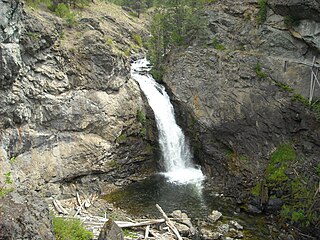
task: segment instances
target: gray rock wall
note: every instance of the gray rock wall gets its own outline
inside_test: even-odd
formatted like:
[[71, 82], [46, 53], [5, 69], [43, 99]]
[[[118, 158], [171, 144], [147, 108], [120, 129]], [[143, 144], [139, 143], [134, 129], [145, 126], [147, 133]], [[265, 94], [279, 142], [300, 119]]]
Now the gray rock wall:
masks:
[[[311, 171], [317, 164], [317, 160], [320, 130], [314, 114], [300, 102], [292, 100], [294, 96], [303, 96], [308, 99], [310, 75], [310, 68], [297, 62], [311, 62], [312, 58], [319, 54], [319, 50], [310, 46], [308, 42], [297, 38], [283, 25], [283, 18], [269, 9], [267, 21], [263, 25], [259, 25], [256, 20], [258, 6], [253, 3], [240, 1], [240, 6], [230, 1], [219, 1], [207, 10], [210, 30], [205, 45], [193, 46], [172, 54], [168, 61], [164, 81], [171, 92], [175, 103], [180, 122], [186, 128], [193, 144], [196, 160], [201, 163], [209, 181], [218, 189], [225, 188], [230, 194], [238, 196], [245, 194], [244, 190], [250, 188], [259, 177], [263, 175], [271, 154], [278, 146], [284, 143], [294, 143], [295, 148], [301, 155], [301, 159], [306, 158], [312, 167], [301, 171]], [[224, 46], [225, 50], [214, 49], [216, 42]], [[302, 161], [299, 168], [306, 164]]]
[[[126, 19], [120, 13], [108, 12], [104, 3], [97, 3], [92, 6], [94, 14], [87, 9], [83, 9], [81, 17], [77, 16], [78, 23], [71, 27], [63, 20], [41, 9], [22, 8], [20, 1], [4, 1], [0, 2], [0, 164], [0, 181], [4, 182], [3, 173], [11, 172], [13, 183], [7, 186], [14, 188], [14, 193], [7, 195], [7, 201], [0, 206], [1, 218], [12, 217], [12, 222], [5, 223], [0, 219], [0, 239], [10, 236], [16, 239], [52, 239], [53, 235], [44, 236], [51, 228], [50, 220], [44, 198], [49, 201], [63, 197], [71, 197], [78, 191], [101, 193], [107, 183], [130, 183], [130, 179], [139, 178], [153, 171], [155, 165], [151, 146], [156, 140], [154, 119], [143, 99], [137, 83], [130, 79], [130, 62], [123, 52], [135, 45], [130, 33], [145, 33], [142, 23]], [[139, 112], [147, 115], [147, 123], [139, 122], [137, 116]], [[35, 198], [35, 203], [19, 203], [20, 198], [27, 199]], [[10, 213], [11, 205], [13, 209], [21, 207], [21, 211], [15, 216]], [[137, 53], [144, 51], [135, 47]], [[121, 19], [114, 20], [117, 16]], [[45, 207], [38, 209], [40, 205]]]

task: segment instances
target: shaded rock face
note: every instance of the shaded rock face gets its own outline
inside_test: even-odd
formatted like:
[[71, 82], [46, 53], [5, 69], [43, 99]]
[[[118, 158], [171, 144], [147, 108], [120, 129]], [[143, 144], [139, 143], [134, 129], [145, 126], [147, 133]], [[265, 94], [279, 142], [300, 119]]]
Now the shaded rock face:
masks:
[[[318, 163], [320, 129], [313, 113], [299, 102], [292, 100], [295, 95], [308, 97], [310, 76], [310, 68], [296, 62], [311, 62], [313, 56], [319, 55], [319, 50], [315, 50], [304, 41], [296, 38], [285, 28], [280, 28], [283, 24], [283, 18], [269, 11], [268, 19], [263, 26], [258, 26], [255, 19], [257, 12], [256, 5], [252, 3], [243, 4], [238, 9], [238, 5], [227, 1], [219, 1], [207, 10], [210, 30], [205, 46], [193, 46], [175, 53], [169, 58], [164, 81], [172, 95], [180, 120], [180, 124], [185, 126], [192, 142], [196, 160], [202, 165], [209, 181], [220, 190], [225, 189], [231, 194], [241, 199], [246, 197], [245, 189], [250, 189], [254, 184], [264, 173], [272, 152], [280, 145], [288, 142], [293, 143], [301, 159], [305, 159], [311, 165], [304, 169], [305, 162], [298, 162], [300, 172], [311, 171]], [[227, 50], [223, 51], [214, 48], [213, 39], [224, 45]], [[288, 86], [294, 89], [294, 93], [287, 91]]]
[[313, 20], [319, 22], [320, 22], [320, 2], [317, 0], [292, 0], [288, 1], [284, 0], [268, 0], [268, 4], [274, 11], [280, 15], [285, 16], [291, 16], [298, 19], [306, 19]]
[[292, 34], [297, 38], [299, 38], [306, 42], [308, 45], [320, 50], [320, 2], [316, 0], [308, 0], [304, 1], [300, 0], [288, 1], [282, 1], [272, 0], [267, 2], [268, 4], [274, 12], [288, 19], [295, 22], [292, 27]]
[[[105, 183], [128, 182], [132, 179], [151, 173], [154, 169], [152, 145], [156, 140], [154, 119], [149, 108], [145, 105], [137, 83], [130, 79], [130, 62], [123, 52], [135, 44], [130, 33], [138, 32], [143, 35], [144, 29], [142, 23], [126, 19], [125, 17], [115, 18], [124, 15], [116, 7], [102, 3], [96, 3], [90, 8], [82, 10], [82, 18], [76, 26], [68, 27], [64, 21], [47, 12], [36, 9], [22, 8], [22, 4], [17, 1], [1, 1], [0, 18], [0, 178], [3, 182], [3, 173], [12, 172], [12, 176], [15, 193], [8, 202], [8, 206], [18, 207], [15, 202], [20, 197], [35, 191], [35, 199], [37, 194], [48, 199], [72, 196], [76, 191], [95, 192], [102, 192]], [[36, 222], [44, 216], [38, 215], [30, 220], [24, 218], [24, 210], [30, 206], [23, 203], [21, 207], [21, 220], [36, 227]], [[18, 229], [18, 223], [7, 233], [13, 236], [24, 235], [23, 231]], [[146, 115], [147, 121], [138, 121], [137, 113]], [[0, 209], [4, 217], [9, 214], [6, 208]], [[115, 8], [107, 14], [109, 7]], [[40, 239], [50, 239], [49, 235]], [[39, 204], [44, 204], [42, 200], [38, 200]], [[140, 55], [143, 50], [136, 50]], [[34, 209], [36, 215], [40, 211]]]

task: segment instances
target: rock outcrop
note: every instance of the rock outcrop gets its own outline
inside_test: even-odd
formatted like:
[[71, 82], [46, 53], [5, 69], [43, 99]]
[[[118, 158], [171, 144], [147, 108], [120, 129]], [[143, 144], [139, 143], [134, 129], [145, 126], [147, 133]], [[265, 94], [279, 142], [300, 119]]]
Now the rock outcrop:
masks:
[[[30, 8], [15, 0], [10, 1], [0, 0], [0, 19], [0, 166], [1, 182], [4, 173], [11, 172], [13, 182], [14, 192], [9, 198], [13, 208], [17, 207], [19, 196], [25, 197], [32, 192], [39, 195], [38, 201], [46, 207], [41, 196], [49, 200], [72, 195], [81, 190], [88, 192], [103, 192], [105, 183], [115, 183], [119, 184], [130, 183], [130, 179], [138, 178], [153, 171], [155, 164], [153, 160], [153, 149], [150, 144], [157, 139], [154, 135], [155, 125], [150, 109], [145, 105], [137, 83], [130, 78], [130, 54], [144, 54], [134, 39], [133, 34], [145, 34], [143, 20], [132, 18], [115, 5], [98, 2], [86, 7], [76, 17], [77, 23], [71, 26], [63, 19], [57, 17], [48, 11]], [[29, 212], [22, 210], [30, 207], [21, 204], [21, 221], [31, 225], [40, 220], [43, 216], [30, 217], [30, 221], [22, 217]], [[4, 218], [8, 213], [5, 208], [0, 208]], [[8, 228], [0, 221], [1, 229]], [[12, 236], [17, 228], [13, 225]], [[48, 237], [38, 237], [44, 239], [52, 239]], [[18, 221], [19, 217], [11, 219]], [[17, 229], [16, 234], [21, 234]], [[48, 229], [50, 224], [46, 222]]]
[[[192, 142], [196, 160], [201, 164], [212, 186], [218, 190], [225, 189], [228, 194], [235, 196], [239, 204], [249, 197], [252, 187], [264, 177], [272, 153], [281, 145], [287, 143], [292, 144], [298, 156], [294, 167], [285, 170], [290, 179], [295, 179], [296, 174], [310, 180], [307, 186], [312, 186], [310, 191], [315, 192], [318, 178], [314, 170], [319, 166], [319, 150], [320, 128], [314, 111], [304, 105], [308, 99], [311, 69], [302, 63], [311, 64], [313, 57], [319, 57], [320, 50], [317, 46], [318, 35], [314, 35], [313, 44], [305, 38], [296, 36], [292, 27], [286, 26], [284, 18], [269, 9], [265, 23], [261, 25], [257, 22], [258, 7], [255, 1], [215, 1], [207, 11], [209, 31], [206, 39], [184, 49], [180, 49], [168, 58], [164, 81], [172, 95], [181, 124], [188, 130], [187, 134]], [[265, 193], [280, 198], [282, 193], [276, 195], [269, 187]], [[306, 19], [299, 24], [312, 23], [317, 19]], [[304, 27], [298, 24], [294, 29]], [[315, 95], [319, 98], [319, 88]], [[317, 234], [313, 228], [312, 234]], [[311, 9], [307, 14], [311, 14]]]
[[51, 219], [48, 207], [46, 203], [35, 193], [26, 192], [24, 196], [20, 191], [20, 194], [15, 193], [14, 195], [5, 197], [1, 199], [0, 208], [0, 238], [5, 240], [10, 239], [49, 239], [47, 240], [55, 239], [51, 230]]
[[320, 2], [316, 0], [293, 0], [289, 1], [283, 0], [268, 0], [268, 5], [278, 14], [284, 16], [291, 16], [295, 18], [300, 20], [305, 19], [313, 20], [319, 22], [320, 22]]

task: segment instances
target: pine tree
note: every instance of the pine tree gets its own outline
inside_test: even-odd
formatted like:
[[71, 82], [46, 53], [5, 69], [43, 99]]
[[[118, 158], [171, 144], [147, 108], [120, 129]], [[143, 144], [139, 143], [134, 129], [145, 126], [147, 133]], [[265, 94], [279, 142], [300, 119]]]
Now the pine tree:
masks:
[[204, 11], [205, 3], [209, 0], [157, 0], [156, 3], [157, 9], [151, 24], [151, 37], [149, 41], [149, 57], [154, 66], [154, 71], [157, 72], [156, 76], [161, 76], [163, 60], [167, 53], [173, 48], [179, 46], [186, 45], [199, 36], [205, 30], [206, 26], [204, 18]]

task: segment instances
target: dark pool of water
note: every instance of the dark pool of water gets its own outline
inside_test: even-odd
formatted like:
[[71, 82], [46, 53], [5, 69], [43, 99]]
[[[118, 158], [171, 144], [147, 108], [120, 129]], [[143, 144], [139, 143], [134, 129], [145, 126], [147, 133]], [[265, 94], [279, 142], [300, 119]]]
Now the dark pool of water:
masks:
[[235, 204], [230, 200], [224, 198], [206, 189], [205, 187], [201, 188], [193, 184], [181, 185], [177, 185], [166, 181], [166, 180], [161, 174], [156, 174], [140, 182], [137, 182], [125, 187], [110, 194], [103, 196], [107, 201], [112, 202], [117, 206], [125, 210], [130, 214], [137, 216], [162, 217], [154, 205], [159, 204], [167, 214], [177, 209], [187, 213], [194, 221], [205, 219], [212, 210], [217, 210], [221, 212], [225, 219], [234, 219], [244, 226], [247, 231], [250, 232], [245, 239], [272, 239], [270, 236], [266, 221], [263, 216], [254, 216], [241, 212], [237, 214]]

